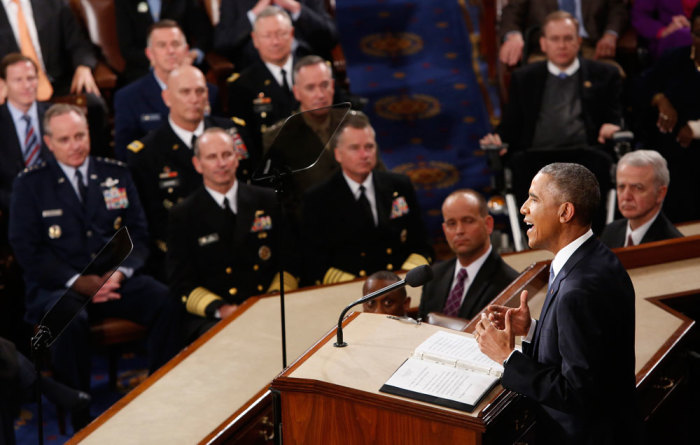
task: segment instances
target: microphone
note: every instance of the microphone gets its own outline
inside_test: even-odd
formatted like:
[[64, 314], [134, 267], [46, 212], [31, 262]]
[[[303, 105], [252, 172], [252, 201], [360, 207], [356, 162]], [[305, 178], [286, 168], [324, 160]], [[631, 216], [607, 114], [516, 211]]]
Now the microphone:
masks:
[[391, 284], [390, 285], [366, 295], [347, 306], [341, 313], [339, 319], [337, 329], [337, 339], [333, 346], [338, 347], [344, 347], [348, 345], [343, 341], [342, 322], [349, 309], [357, 305], [368, 301], [405, 286], [416, 287], [420, 286], [431, 280], [433, 276], [432, 268], [428, 265], [422, 265], [410, 270], [406, 275], [404, 279]]

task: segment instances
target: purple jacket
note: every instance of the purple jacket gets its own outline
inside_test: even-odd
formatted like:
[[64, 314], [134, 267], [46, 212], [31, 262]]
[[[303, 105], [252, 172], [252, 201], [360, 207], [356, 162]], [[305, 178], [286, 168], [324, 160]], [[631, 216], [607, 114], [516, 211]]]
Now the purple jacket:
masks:
[[649, 49], [653, 56], [655, 57], [663, 53], [667, 49], [691, 44], [692, 40], [689, 29], [685, 28], [676, 31], [661, 39], [657, 38], [658, 32], [669, 24], [674, 16], [684, 14], [683, 9], [682, 0], [636, 0], [633, 5], [631, 11], [631, 22], [637, 32], [649, 42]]

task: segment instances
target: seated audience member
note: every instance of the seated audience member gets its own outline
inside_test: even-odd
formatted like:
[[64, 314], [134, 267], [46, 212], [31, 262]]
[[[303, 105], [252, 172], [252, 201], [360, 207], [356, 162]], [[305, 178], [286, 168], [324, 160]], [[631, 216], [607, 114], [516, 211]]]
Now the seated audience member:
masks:
[[238, 153], [242, 158], [241, 164], [247, 165], [238, 177], [248, 177], [248, 166], [251, 160], [250, 155], [258, 152], [251, 144], [244, 126], [238, 125], [235, 121], [204, 115], [208, 104], [208, 95], [204, 76], [198, 68], [188, 65], [184, 65], [173, 70], [169, 76], [167, 86], [163, 93], [163, 99], [169, 110], [168, 119], [142, 139], [132, 142], [128, 147], [128, 163], [144, 207], [152, 238], [151, 255], [149, 259], [149, 269], [158, 277], [165, 277], [164, 263], [165, 259], [168, 210], [186, 197], [202, 184], [202, 179], [192, 165], [192, 149], [196, 138], [202, 134], [205, 129], [216, 126], [225, 128], [232, 133]]
[[244, 68], [259, 60], [251, 36], [258, 18], [266, 8], [273, 6], [281, 9], [290, 16], [296, 30], [293, 37], [293, 45], [296, 55], [318, 54], [330, 61], [331, 51], [338, 42], [338, 36], [335, 23], [326, 10], [324, 0], [236, 0], [236, 1], [221, 1], [220, 20], [215, 30], [215, 47], [218, 52], [226, 56], [238, 67]]
[[[185, 305], [187, 312], [184, 325], [187, 339], [193, 340], [210, 328], [219, 320], [234, 312], [248, 297], [280, 289], [278, 241], [279, 222], [276, 211], [276, 199], [272, 190], [242, 183], [236, 180], [238, 161], [234, 140], [226, 130], [219, 128], [208, 128], [197, 140], [192, 161], [196, 170], [203, 176], [203, 185], [198, 188], [185, 200], [171, 210], [168, 231], [167, 270], [171, 290]], [[285, 290], [297, 288], [297, 278], [285, 271]]]
[[[126, 148], [129, 143], [143, 137], [150, 131], [163, 125], [168, 114], [168, 108], [162, 97], [162, 92], [166, 87], [170, 72], [179, 66], [191, 64], [188, 45], [184, 35], [177, 23], [171, 20], [162, 20], [151, 26], [147, 39], [145, 51], [141, 48], [150, 62], [152, 70], [148, 73], [117, 91], [114, 98], [115, 118], [115, 156], [121, 160], [126, 160]], [[211, 110], [216, 110], [218, 88], [211, 84], [207, 84], [209, 92], [209, 104]]]
[[462, 189], [453, 192], [446, 198], [442, 206], [443, 224], [443, 231], [450, 249], [456, 254], [456, 258], [438, 263], [433, 268], [434, 279], [424, 285], [419, 310], [419, 317], [426, 319], [429, 312], [440, 312], [446, 315], [468, 319], [473, 318], [519, 275], [517, 271], [508, 266], [493, 248], [490, 239], [494, 223], [493, 217], [489, 215], [486, 201], [482, 195], [470, 189]]
[[692, 45], [669, 50], [657, 60], [644, 79], [648, 94], [644, 96], [651, 105], [656, 128], [648, 124], [643, 128], [653, 128], [644, 142], [646, 146], [658, 147], [658, 150], [667, 161], [674, 185], [669, 189], [663, 209], [672, 222], [700, 220], [700, 194], [688, 191], [700, 189], [700, 176], [697, 172], [697, 167], [700, 163], [700, 77], [700, 35], [700, 4], [694, 8], [691, 18], [691, 32], [694, 36]]
[[49, 104], [37, 102], [37, 69], [33, 60], [19, 53], [11, 53], [0, 60], [0, 77], [5, 83], [7, 90], [7, 101], [0, 106], [0, 131], [4, 136], [0, 143], [0, 206], [0, 218], [6, 218], [9, 208], [12, 184], [17, 174], [26, 168], [37, 164], [51, 156], [42, 141], [42, 122], [43, 116]]
[[697, 5], [698, 0], [635, 0], [631, 7], [631, 23], [639, 34], [646, 40], [651, 55], [656, 58], [668, 49], [688, 45], [692, 43], [689, 18], [695, 5]]
[[364, 277], [379, 270], [410, 269], [417, 266], [430, 263], [433, 252], [430, 246], [413, 185], [407, 176], [389, 172], [381, 172], [374, 170], [377, 163], [377, 152], [375, 132], [364, 115], [348, 115], [331, 142], [336, 160], [341, 168], [327, 180], [308, 191], [304, 198], [302, 230], [306, 257], [307, 279], [309, 283], [325, 284], [350, 280], [358, 276]]
[[[392, 315], [400, 317], [405, 317], [410, 306], [410, 299], [407, 295], [405, 287], [401, 287], [379, 297], [363, 303], [363, 312], [378, 313]], [[369, 276], [363, 285], [362, 291], [364, 296], [388, 286], [401, 280], [394, 272], [388, 271], [378, 271]]]
[[213, 29], [206, 13], [199, 0], [120, 0], [115, 2], [115, 11], [117, 35], [120, 51], [126, 63], [124, 75], [128, 83], [147, 74], [149, 69], [149, 60], [144, 52], [150, 27], [162, 20], [171, 20], [179, 25], [192, 46], [187, 55], [188, 61], [201, 67], [204, 58], [204, 54], [211, 46], [213, 38]]
[[601, 0], [593, 2], [588, 1], [562, 0], [557, 1], [545, 0], [509, 0], [502, 10], [499, 31], [503, 43], [499, 51], [499, 57], [502, 62], [510, 66], [516, 65], [522, 57], [525, 42], [524, 37], [525, 32], [537, 26], [545, 27], [546, 16], [560, 9], [571, 14], [577, 21], [577, 32], [583, 39], [583, 54], [585, 58], [604, 59], [612, 59], [615, 55], [618, 36], [624, 31], [627, 23], [627, 7], [624, 0]]
[[658, 152], [651, 150], [638, 150], [626, 154], [619, 161], [617, 165], [616, 177], [618, 209], [624, 218], [612, 222], [605, 227], [600, 237], [601, 241], [610, 248], [632, 246], [644, 243], [679, 237], [683, 236], [666, 217], [661, 210], [669, 185], [670, 177], [666, 161]]
[[94, 154], [110, 154], [107, 136], [107, 109], [91, 71], [97, 66], [97, 58], [92, 44], [78, 23], [68, 3], [63, 0], [3, 0], [0, 9], [0, 57], [15, 52], [20, 52], [34, 61], [38, 68], [37, 98], [41, 101], [47, 101], [53, 97], [82, 93], [86, 93], [91, 138], [95, 144]]
[[[73, 105], [57, 104], [48, 109], [44, 117], [44, 141], [54, 156], [20, 174], [14, 182], [11, 204], [9, 238], [18, 262], [23, 270], [26, 286], [26, 320], [35, 325], [67, 290], [66, 298], [80, 299], [94, 295], [92, 303], [78, 314], [55, 341], [51, 350], [55, 377], [73, 388], [90, 391], [90, 361], [89, 320], [109, 316], [126, 318], [148, 327], [149, 372], [153, 372], [172, 357], [178, 350], [177, 337], [171, 334], [178, 328], [179, 312], [165, 285], [140, 272], [148, 253], [148, 237], [146, 221], [137, 193], [125, 165], [119, 162], [90, 156], [90, 142], [85, 115]], [[103, 278], [97, 275], [79, 276], [88, 263], [122, 226], [128, 227], [135, 248], [118, 270], [102, 285]], [[73, 415], [73, 423], [77, 430], [89, 420], [89, 412]]]
[[251, 35], [253, 44], [259, 55], [259, 59], [245, 68], [240, 74], [234, 74], [229, 81], [229, 112], [245, 120], [253, 135], [261, 146], [262, 139], [261, 133], [268, 127], [289, 116], [299, 105], [291, 90], [294, 60], [292, 53], [292, 46], [294, 31], [289, 15], [282, 9], [271, 6], [262, 10], [256, 17]]
[[575, 18], [566, 12], [558, 11], [547, 16], [543, 23], [543, 33], [539, 43], [548, 60], [530, 64], [515, 70], [510, 83], [509, 102], [505, 108], [502, 121], [495, 134], [488, 134], [480, 141], [482, 145], [507, 143], [511, 152], [534, 148], [547, 149], [580, 148], [604, 143], [621, 127], [622, 109], [620, 101], [621, 79], [619, 71], [610, 65], [578, 57], [580, 45], [579, 26]]
[[[30, 360], [16, 349], [12, 342], [0, 337], [0, 443], [4, 445], [15, 445], [14, 428], [14, 420], [20, 413], [21, 404], [36, 401], [35, 394], [37, 374], [34, 366]], [[50, 401], [66, 411], [79, 410], [90, 404], [91, 398], [87, 393], [70, 388], [56, 381], [52, 377], [45, 376], [41, 378], [40, 387], [41, 393]]]

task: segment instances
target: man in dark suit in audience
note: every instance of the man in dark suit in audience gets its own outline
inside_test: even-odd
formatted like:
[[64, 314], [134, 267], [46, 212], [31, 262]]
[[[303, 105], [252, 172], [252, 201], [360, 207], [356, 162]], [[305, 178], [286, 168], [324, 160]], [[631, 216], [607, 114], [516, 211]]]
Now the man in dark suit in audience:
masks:
[[[125, 86], [117, 91], [114, 98], [115, 118], [115, 155], [117, 159], [126, 160], [127, 144], [141, 138], [151, 131], [163, 125], [168, 115], [168, 107], [163, 100], [162, 91], [166, 88], [170, 72], [179, 66], [191, 64], [189, 47], [182, 31], [175, 21], [165, 19], [156, 23], [150, 29], [147, 40], [147, 46], [144, 51], [152, 67], [151, 72]], [[209, 110], [216, 110], [218, 90], [217, 86], [207, 83], [209, 94]]]
[[126, 66], [123, 74], [129, 82], [147, 74], [149, 69], [149, 62], [143, 50], [147, 43], [149, 29], [157, 22], [168, 19], [173, 21], [180, 26], [191, 46], [188, 56], [192, 63], [201, 66], [205, 53], [211, 46], [213, 38], [213, 29], [208, 16], [202, 7], [202, 2], [195, 0], [152, 0], [147, 2], [142, 0], [121, 0], [115, 2], [115, 9], [117, 36], [121, 53], [125, 60]]
[[[276, 209], [276, 199], [272, 190], [236, 181], [237, 155], [233, 140], [226, 130], [209, 127], [195, 143], [193, 162], [195, 169], [203, 176], [203, 185], [170, 212], [167, 259], [168, 280], [172, 293], [183, 302], [188, 313], [184, 324], [186, 339], [193, 340], [210, 328], [220, 319], [232, 313], [249, 297], [280, 289], [278, 238], [281, 227]], [[289, 272], [284, 272], [285, 290], [297, 289], [297, 279]]]
[[262, 145], [262, 133], [268, 127], [289, 116], [299, 105], [292, 92], [294, 58], [292, 54], [292, 46], [294, 31], [289, 15], [282, 9], [270, 6], [264, 9], [256, 16], [253, 30], [251, 34], [253, 43], [261, 59], [246, 67], [240, 74], [234, 74], [229, 81], [229, 111], [232, 115], [240, 117], [246, 121], [258, 144]]
[[[629, 276], [617, 257], [594, 236], [590, 226], [600, 198], [600, 192], [596, 178], [590, 171], [578, 164], [555, 163], [544, 166], [532, 180], [528, 199], [520, 210], [529, 228], [527, 232], [530, 248], [547, 249], [555, 255], [550, 268], [549, 286], [538, 321], [531, 320], [526, 291], [521, 292], [519, 308], [492, 305], [488, 307], [488, 316], [483, 314], [475, 329], [475, 337], [482, 352], [498, 363], [505, 363], [501, 382], [504, 387], [527, 397], [539, 405], [536, 415], [536, 443], [557, 444], [601, 444], [638, 443], [638, 420], [635, 415], [635, 292]], [[515, 335], [524, 336], [522, 352], [514, 349]], [[615, 410], [601, 410], [610, 400], [615, 400]]]
[[332, 48], [338, 43], [338, 35], [334, 19], [327, 13], [323, 0], [238, 0], [221, 2], [221, 8], [220, 21], [215, 30], [215, 46], [217, 51], [229, 58], [236, 66], [244, 68], [259, 60], [250, 36], [255, 22], [264, 9], [270, 6], [274, 6], [283, 10], [289, 15], [296, 30], [294, 36], [294, 45], [296, 55], [319, 54], [329, 61]]
[[499, 53], [501, 61], [510, 66], [517, 64], [521, 59], [525, 45], [524, 34], [535, 27], [543, 24], [547, 15], [559, 9], [569, 12], [581, 23], [579, 30], [585, 39], [584, 46], [584, 57], [599, 59], [612, 59], [615, 55], [617, 39], [625, 29], [627, 22], [627, 7], [624, 0], [581, 0], [577, 1], [547, 0], [509, 0], [502, 10], [499, 32], [502, 42]]
[[19, 52], [33, 59], [38, 68], [38, 100], [43, 101], [64, 95], [86, 93], [91, 138], [95, 144], [94, 154], [110, 154], [107, 138], [107, 107], [101, 95], [92, 73], [97, 64], [97, 59], [92, 43], [84, 33], [68, 3], [63, 0], [9, 0], [1, 2], [0, 13], [0, 57], [15, 52]]
[[543, 35], [540, 39], [540, 45], [548, 60], [527, 65], [515, 71], [511, 79], [509, 91], [509, 101], [504, 111], [503, 119], [495, 134], [489, 134], [480, 140], [481, 144], [509, 144], [508, 152], [532, 149], [557, 149], [586, 147], [604, 143], [622, 126], [622, 109], [620, 100], [621, 78], [618, 70], [611, 65], [578, 57], [581, 39], [578, 32], [578, 22], [568, 13], [558, 11], [547, 16], [543, 26]]
[[445, 200], [442, 206], [443, 221], [443, 230], [447, 241], [456, 258], [436, 264], [433, 268], [434, 278], [423, 287], [419, 313], [424, 320], [429, 312], [441, 312], [447, 315], [468, 319], [472, 318], [494, 299], [506, 286], [518, 276], [518, 272], [508, 266], [493, 248], [490, 241], [490, 236], [493, 230], [493, 217], [489, 215], [487, 205], [482, 195], [472, 190], [465, 189], [452, 192]]
[[175, 69], [169, 75], [167, 87], [163, 92], [163, 100], [169, 108], [168, 120], [141, 140], [133, 141], [128, 147], [128, 163], [144, 207], [153, 242], [148, 266], [156, 277], [164, 279], [165, 275], [164, 264], [165, 259], [168, 210], [195, 190], [202, 182], [201, 176], [195, 171], [191, 160], [194, 141], [207, 128], [215, 126], [228, 129], [232, 134], [241, 162], [246, 168], [239, 172], [239, 178], [249, 176], [248, 166], [257, 152], [247, 135], [245, 127], [231, 120], [204, 115], [208, 105], [207, 88], [204, 76], [198, 68], [187, 65]]
[[[110, 316], [130, 319], [149, 328], [148, 347], [150, 372], [155, 371], [177, 352], [179, 342], [172, 332], [178, 329], [179, 312], [165, 285], [140, 272], [148, 253], [148, 234], [145, 216], [126, 166], [118, 161], [89, 156], [90, 144], [86, 119], [81, 110], [73, 105], [56, 104], [45, 113], [44, 140], [54, 156], [20, 174], [14, 184], [11, 205], [9, 238], [23, 272], [27, 289], [27, 310], [24, 318], [35, 325], [66, 291], [65, 300], [77, 302], [95, 295], [87, 309], [83, 309], [55, 341], [51, 350], [55, 375], [69, 386], [86, 391], [90, 389], [89, 318]], [[108, 277], [91, 274], [81, 276], [80, 272], [122, 226], [127, 226], [135, 247], [118, 270]], [[74, 427], [82, 427], [89, 418], [88, 412], [73, 417]]]
[[433, 253], [430, 246], [413, 185], [407, 176], [374, 170], [377, 163], [377, 148], [374, 131], [365, 115], [348, 115], [331, 142], [336, 160], [341, 168], [327, 180], [309, 191], [304, 198], [303, 221], [306, 275], [309, 283], [325, 284], [350, 280], [358, 276], [364, 277], [378, 270], [407, 270], [420, 265], [430, 263]]
[[661, 209], [669, 186], [670, 176], [666, 160], [657, 152], [653, 150], [637, 150], [624, 155], [618, 162], [616, 176], [618, 208], [624, 218], [612, 222], [605, 227], [600, 237], [601, 241], [610, 248], [631, 246], [649, 242], [681, 237], [683, 236], [664, 214]]

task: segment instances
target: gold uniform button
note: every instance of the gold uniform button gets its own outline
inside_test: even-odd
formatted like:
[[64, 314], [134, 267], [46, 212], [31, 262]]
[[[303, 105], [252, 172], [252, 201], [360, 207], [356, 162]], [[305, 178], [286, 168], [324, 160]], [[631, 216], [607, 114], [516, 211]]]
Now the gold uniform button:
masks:
[[262, 291], [263, 290], [263, 286], [262, 285], [258, 285], [257, 288], [258, 291]]
[[359, 271], [359, 276], [363, 277], [366, 276], [366, 271], [362, 270]]
[[231, 274], [232, 272], [232, 268], [230, 267], [226, 267], [225, 272], [227, 274]]
[[259, 269], [259, 265], [257, 264], [256, 264], [253, 266], [253, 270], [256, 271], [260, 270]]
[[393, 270], [393, 266], [392, 264], [388, 264], [386, 268], [390, 271]]
[[181, 297], [183, 303], [186, 303], [187, 299], [187, 296], [183, 295], [182, 298]]
[[390, 255], [392, 254], [392, 250], [391, 248], [387, 248], [386, 251], [387, 254]]
[[231, 296], [232, 294], [232, 296], [237, 294], [237, 288], [230, 288], [229, 291], [228, 291]]
[[361, 257], [365, 257], [366, 255], [366, 253], [365, 252], [361, 252], [360, 255]]

